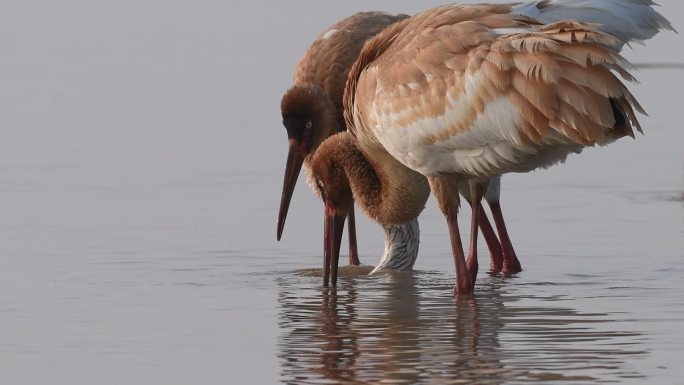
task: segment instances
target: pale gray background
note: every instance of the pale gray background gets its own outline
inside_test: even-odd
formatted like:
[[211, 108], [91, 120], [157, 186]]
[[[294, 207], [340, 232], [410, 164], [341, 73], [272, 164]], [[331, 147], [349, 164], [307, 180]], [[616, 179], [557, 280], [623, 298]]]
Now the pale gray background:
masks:
[[[296, 191], [282, 242], [275, 242], [275, 220], [287, 147], [279, 113], [279, 98], [291, 83], [294, 66], [311, 41], [330, 24], [344, 16], [364, 9], [411, 13], [442, 3], [435, 1], [256, 2], [186, 1], [4, 1], [0, 7], [0, 354], [0, 384], [265, 384], [278, 382], [281, 373], [276, 344], [279, 334], [275, 282], [279, 275], [320, 265], [320, 206], [301, 179]], [[647, 134], [574, 157], [568, 164], [549, 171], [504, 177], [504, 210], [509, 216], [511, 232], [529, 279], [542, 279], [556, 269], [579, 274], [594, 262], [583, 257], [587, 250], [625, 255], [609, 263], [617, 267], [632, 260], [635, 276], [619, 272], [625, 281], [677, 287], [653, 314], [671, 311], [670, 322], [649, 325], [648, 317], [641, 318], [653, 352], [644, 363], [648, 377], [674, 380], [684, 375], [674, 353], [682, 353], [682, 204], [675, 201], [683, 189], [682, 70], [648, 70], [635, 73], [643, 84], [633, 88], [651, 116], [641, 119]], [[424, 244], [416, 268], [453, 275], [444, 222], [431, 201], [421, 220]], [[682, 38], [669, 31], [625, 54], [634, 62], [684, 62]], [[360, 218], [359, 241], [363, 263], [373, 264], [383, 247], [375, 224]], [[684, 29], [684, 6], [681, 2], [661, 0], [663, 12], [677, 28]], [[675, 274], [669, 282], [666, 276], [636, 274], [643, 265]], [[544, 256], [556, 253], [571, 257], [548, 263]], [[615, 312], [636, 311], [629, 301]], [[590, 306], [611, 307], [612, 300]]]

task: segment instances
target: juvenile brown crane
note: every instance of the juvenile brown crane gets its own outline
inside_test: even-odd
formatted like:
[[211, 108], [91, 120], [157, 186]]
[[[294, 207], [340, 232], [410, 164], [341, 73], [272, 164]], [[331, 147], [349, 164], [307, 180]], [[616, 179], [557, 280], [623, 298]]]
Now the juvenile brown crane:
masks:
[[[391, 15], [379, 12], [365, 12], [352, 15], [332, 25], [315, 40], [296, 66], [293, 85], [282, 97], [281, 110], [284, 125], [287, 131], [289, 146], [277, 225], [277, 239], [280, 240], [294, 189], [302, 165], [308, 169], [310, 156], [324, 139], [337, 132], [345, 130], [342, 99], [347, 76], [364, 43], [391, 24], [409, 16], [403, 15]], [[349, 212], [349, 263], [357, 266], [359, 262], [356, 240], [354, 211], [352, 207]]]
[[[338, 193], [348, 187], [366, 213], [380, 223], [402, 223], [421, 211], [427, 189], [420, 181], [426, 177], [448, 224], [456, 270], [455, 294], [472, 294], [476, 263], [466, 263], [456, 219], [459, 207], [459, 184], [470, 181], [473, 208], [472, 233], [476, 238], [481, 199], [489, 179], [507, 172], [525, 172], [563, 162], [570, 153], [579, 153], [585, 146], [604, 145], [640, 129], [634, 113], [641, 108], [617, 75], [626, 80], [632, 79], [623, 67], [626, 63], [613, 48], [621, 44], [616, 38], [599, 32], [594, 25], [568, 21], [545, 25], [532, 18], [513, 14], [511, 5], [449, 5], [433, 9], [392, 25], [366, 44], [350, 74], [345, 95], [345, 115], [349, 132], [336, 135], [323, 144], [312, 160], [312, 176], [326, 205], [326, 251], [331, 255], [333, 270], [339, 253], [338, 223], [347, 213], [352, 204]], [[347, 178], [336, 177], [342, 172]]]
[[[407, 15], [390, 15], [379, 12], [364, 12], [347, 17], [330, 27], [317, 38], [299, 62], [295, 71], [294, 86], [283, 96], [281, 106], [283, 121], [288, 133], [289, 148], [278, 220], [277, 238], [281, 238], [291, 198], [302, 165], [309, 170], [310, 158], [321, 142], [331, 135], [345, 129], [342, 107], [343, 91], [348, 74], [362, 47], [364, 42], [394, 22], [407, 18]], [[375, 271], [385, 268], [411, 269], [417, 256], [419, 233], [417, 218], [413, 218], [409, 222], [401, 224], [382, 224], [385, 238], [385, 251]], [[485, 214], [480, 222], [491, 253], [493, 270], [500, 270], [502, 265], [501, 246]], [[349, 211], [350, 264], [359, 265], [356, 241], [354, 212], [352, 207]]]

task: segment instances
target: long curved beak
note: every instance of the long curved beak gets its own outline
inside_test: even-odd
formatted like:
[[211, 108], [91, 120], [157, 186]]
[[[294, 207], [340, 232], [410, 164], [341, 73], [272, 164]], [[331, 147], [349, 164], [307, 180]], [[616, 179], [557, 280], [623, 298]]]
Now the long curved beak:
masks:
[[277, 240], [279, 241], [281, 238], [290, 203], [300, 170], [306, 156], [305, 146], [294, 139], [289, 139], [289, 148], [285, 172], [282, 192], [277, 225]]
[[346, 215], [342, 215], [331, 205], [326, 200], [325, 205], [324, 242], [324, 272], [323, 276], [324, 280], [323, 286], [328, 287], [330, 282], [335, 287], [337, 282], [338, 268], [340, 249], [344, 225], [346, 219]]

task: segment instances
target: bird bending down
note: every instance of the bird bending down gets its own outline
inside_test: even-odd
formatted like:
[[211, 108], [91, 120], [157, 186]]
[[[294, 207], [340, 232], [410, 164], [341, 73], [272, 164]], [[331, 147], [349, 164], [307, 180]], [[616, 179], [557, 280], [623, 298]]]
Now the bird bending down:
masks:
[[[567, 18], [598, 23], [597, 28], [620, 38], [615, 49], [620, 50], [624, 42], [649, 39], [662, 29], [673, 29], [669, 22], [653, 9], [654, 3], [648, 0], [617, 1], [613, 0], [598, 0], [588, 3], [584, 0], [546, 0], [517, 4], [512, 7], [512, 13], [532, 16], [545, 22], [552, 22]], [[329, 82], [338, 85], [335, 89], [339, 91], [349, 70], [351, 54], [346, 56], [336, 70], [328, 69], [331, 64], [325, 62], [331, 51], [340, 46], [357, 55], [360, 49], [359, 38], [367, 39], [374, 30], [406, 15], [390, 16], [377, 12], [357, 14], [342, 20], [320, 35], [300, 62], [297, 73], [327, 73]], [[484, 236], [492, 256], [490, 270], [496, 272], [513, 273], [522, 270], [507, 232], [500, 204], [500, 175], [489, 179], [479, 179], [475, 182], [486, 187], [484, 197], [491, 209], [501, 241], [501, 245], [483, 211], [479, 218], [479, 226]], [[414, 219], [405, 225], [382, 225], [385, 232], [385, 253], [374, 271], [384, 268], [410, 269], [416, 260], [418, 247], [418, 222]], [[340, 118], [334, 116], [340, 108], [329, 108], [328, 97], [318, 98], [319, 106], [313, 101], [299, 112], [292, 108], [282, 108], [291, 115], [311, 115], [311, 111], [330, 113], [333, 117], [316, 116], [315, 122], [331, 121]], [[279, 223], [279, 238], [282, 231], [291, 193], [304, 155], [299, 155], [300, 160], [287, 196], [287, 186], [284, 186]], [[310, 133], [314, 147], [329, 134], [321, 124], [314, 124]], [[350, 211], [350, 263], [354, 263], [356, 253], [353, 212]], [[304, 94], [303, 99], [311, 98], [316, 92], [298, 92], [294, 91], [314, 91], [309, 87], [295, 87], [288, 92], [289, 96]], [[470, 182], [463, 182], [460, 187], [461, 194], [470, 202]], [[341, 92], [330, 92], [334, 96], [334, 107], [342, 106]], [[468, 260], [477, 263], [476, 249], [472, 247]], [[477, 241], [471, 236], [471, 244]], [[477, 266], [470, 269], [476, 271]]]
[[[341, 133], [327, 140], [335, 146], [327, 156], [313, 156], [312, 175], [326, 206], [326, 251], [333, 261], [339, 257], [338, 223], [347, 213], [350, 202], [337, 196], [335, 182], [346, 179], [359, 205], [372, 219], [385, 224], [402, 223], [419, 213], [426, 199], [425, 176], [448, 224], [456, 270], [455, 294], [468, 294], [473, 292], [476, 263], [466, 263], [457, 222], [459, 206], [459, 184], [472, 180], [485, 180], [509, 172], [525, 172], [563, 162], [570, 153], [579, 153], [585, 146], [604, 145], [624, 136], [633, 136], [633, 127], [640, 131], [634, 110], [644, 112], [617, 75], [628, 81], [633, 79], [624, 68], [627, 63], [611, 48], [619, 44], [616, 38], [600, 32], [592, 25], [567, 20], [545, 26], [533, 18], [512, 14], [510, 5], [450, 5], [435, 8], [394, 24], [370, 40], [364, 47], [349, 75], [344, 98], [346, 124], [351, 133]], [[484, 189], [474, 182], [471, 194], [473, 208], [472, 227], [476, 232]], [[347, 178], [334, 178], [343, 171]]]
[[[277, 239], [281, 238], [293, 191], [302, 165], [306, 170], [310, 170], [310, 157], [317, 149], [319, 144], [332, 134], [345, 129], [343, 113], [343, 93], [348, 74], [362, 47], [364, 42], [394, 22], [407, 18], [407, 15], [390, 15], [380, 12], [362, 12], [343, 19], [330, 27], [315, 40], [299, 62], [295, 71], [294, 84], [282, 97], [281, 112], [288, 135], [289, 147], [278, 218]], [[373, 272], [386, 268], [407, 270], [412, 268], [417, 256], [419, 240], [419, 233], [417, 217], [404, 224], [382, 224], [385, 241], [385, 252]], [[483, 228], [492, 256], [492, 266], [501, 266], [501, 247], [484, 214], [480, 226], [489, 226]], [[349, 210], [349, 264], [359, 265], [356, 239], [354, 212], [353, 207]], [[328, 264], [324, 268], [324, 285], [328, 285]]]
[[[316, 151], [319, 144], [330, 135], [345, 129], [343, 114], [342, 99], [347, 76], [363, 45], [366, 41], [391, 24], [409, 16], [403, 15], [391, 15], [379, 12], [363, 12], [348, 17], [331, 26], [314, 41], [296, 66], [293, 85], [284, 95], [281, 104], [283, 123], [287, 131], [289, 146], [277, 225], [277, 239], [281, 238], [290, 202], [301, 167], [309, 168], [309, 156]], [[349, 212], [349, 263], [356, 266], [360, 263], [357, 249], [354, 214], [353, 207]]]
[[[355, 202], [372, 219], [382, 225], [386, 234], [385, 238], [386, 250], [380, 263], [374, 271], [384, 268], [412, 268], [417, 255], [417, 247], [418, 233], [417, 218], [424, 208], [430, 193], [430, 189], [426, 177], [403, 166], [386, 153], [379, 153], [372, 159], [366, 156], [357, 145], [356, 141], [350, 132], [341, 132], [326, 139], [311, 157], [309, 179], [316, 187], [317, 194], [323, 199], [325, 207], [324, 246], [325, 258], [331, 268], [331, 283], [336, 285], [337, 271], [343, 224]], [[388, 240], [396, 247], [387, 250]], [[391, 240], [392, 232], [399, 240]], [[392, 172], [392, 168], [399, 168], [400, 171]]]

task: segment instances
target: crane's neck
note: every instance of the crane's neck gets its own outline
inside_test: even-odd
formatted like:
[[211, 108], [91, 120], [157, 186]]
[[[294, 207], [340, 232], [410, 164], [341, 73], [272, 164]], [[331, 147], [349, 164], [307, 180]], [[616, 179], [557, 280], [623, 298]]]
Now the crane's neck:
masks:
[[384, 233], [385, 249], [384, 253], [380, 261], [370, 274], [372, 274], [385, 269], [389, 269], [407, 271], [412, 269], [417, 258], [418, 253], [420, 236], [418, 220], [415, 218], [404, 224], [396, 225], [382, 225]]
[[348, 180], [356, 202], [370, 218], [384, 225], [394, 225], [403, 224], [416, 218], [424, 208], [430, 193], [429, 184], [424, 176], [404, 166], [383, 149], [379, 147], [363, 151], [353, 136], [346, 131], [335, 136], [336, 145], [333, 149], [331, 155], [336, 158], [338, 164], [343, 168]]

